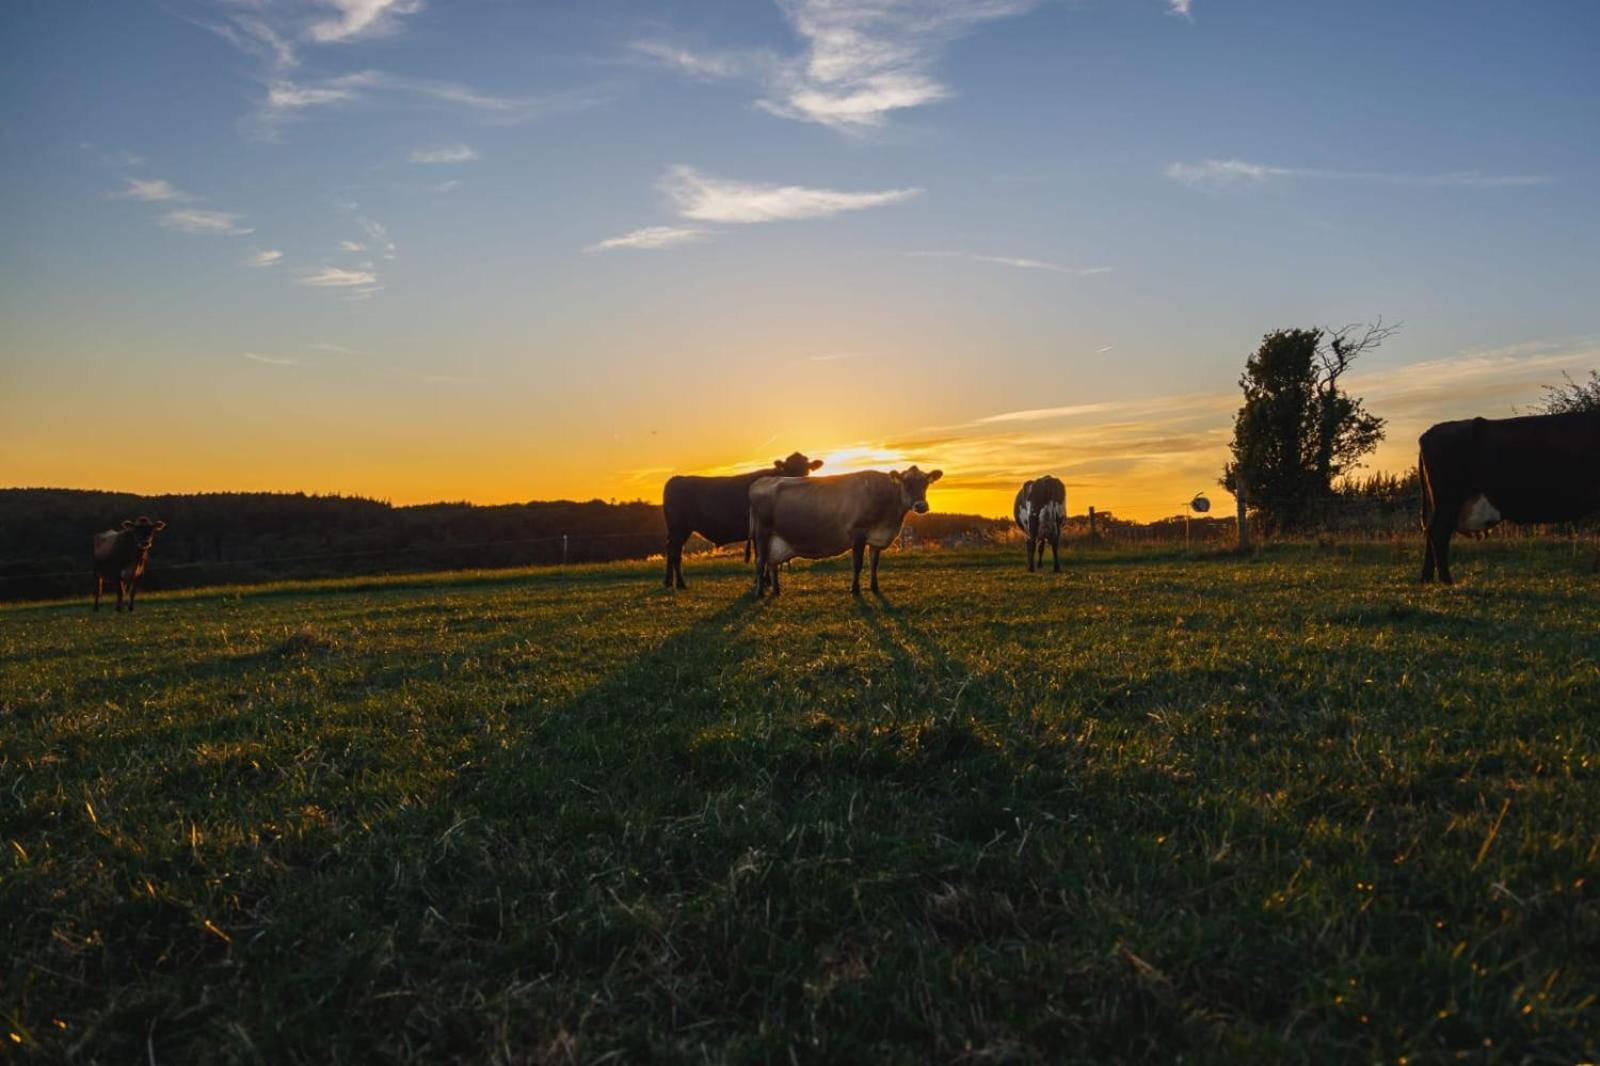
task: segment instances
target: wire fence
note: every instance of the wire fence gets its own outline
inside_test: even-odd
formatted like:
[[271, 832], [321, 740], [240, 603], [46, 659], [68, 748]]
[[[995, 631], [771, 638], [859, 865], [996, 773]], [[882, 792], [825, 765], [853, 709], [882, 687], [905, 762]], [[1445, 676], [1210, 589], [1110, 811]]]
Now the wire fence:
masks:
[[[143, 592], [207, 586], [458, 569], [498, 569], [660, 559], [664, 549], [664, 534], [654, 531], [562, 534], [465, 542], [447, 540], [346, 550], [281, 554], [253, 553], [237, 558], [162, 562], [159, 544], [140, 586]], [[1099, 512], [1069, 516], [1063, 527], [1063, 547], [1184, 545], [1195, 548], [1231, 547], [1239, 542], [1236, 515], [1177, 516], [1139, 524]], [[1399, 541], [1420, 538], [1420, 513], [1404, 518], [1396, 509], [1377, 522], [1372, 514], [1352, 514], [1350, 507], [1329, 507], [1299, 531], [1285, 534], [1257, 515], [1246, 518], [1249, 543], [1292, 540]], [[1027, 536], [1011, 521], [997, 519], [955, 530], [933, 526], [931, 533], [907, 524], [895, 546], [902, 551], [925, 552], [1022, 546]], [[93, 570], [87, 559], [82, 566], [28, 571], [23, 563], [0, 563], [0, 602], [84, 595], [93, 588]], [[1516, 539], [1570, 538], [1575, 546], [1600, 532], [1594, 522], [1538, 526], [1500, 525], [1482, 536]], [[740, 543], [720, 549], [696, 536], [685, 545], [687, 555], [743, 551]]]
[[[158, 544], [139, 587], [144, 591], [301, 578], [368, 576], [379, 573], [449, 569], [496, 569], [645, 559], [663, 553], [664, 534], [649, 532], [559, 534], [472, 542], [432, 541], [422, 544], [394, 544], [361, 549], [281, 554], [251, 553], [236, 558], [163, 562]], [[42, 570], [20, 569], [27, 564], [0, 563], [0, 602], [80, 594], [93, 586], [93, 569], [87, 558], [81, 567]], [[709, 543], [694, 537], [684, 550], [697, 555], [714, 549]]]

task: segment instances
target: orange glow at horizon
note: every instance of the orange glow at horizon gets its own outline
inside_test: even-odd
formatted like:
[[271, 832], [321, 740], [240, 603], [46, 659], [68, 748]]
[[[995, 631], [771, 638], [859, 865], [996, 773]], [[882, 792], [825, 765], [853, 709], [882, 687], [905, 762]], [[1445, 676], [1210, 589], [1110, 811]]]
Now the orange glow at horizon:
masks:
[[[397, 395], [384, 419], [299, 393], [249, 395], [247, 404], [218, 402], [206, 409], [151, 414], [152, 433], [136, 447], [118, 448], [94, 433], [66, 432], [71, 412], [53, 409], [48, 401], [6, 413], [14, 422], [1, 479], [9, 485], [91, 488], [142, 494], [271, 491], [358, 495], [402, 505], [443, 501], [495, 504], [560, 499], [660, 500], [660, 487], [673, 472], [713, 474], [759, 469], [795, 449], [825, 461], [819, 476], [916, 465], [945, 472], [928, 497], [934, 511], [1008, 517], [1016, 490], [1025, 479], [1052, 472], [1067, 484], [1069, 513], [1082, 515], [1089, 506], [1128, 519], [1146, 521], [1180, 514], [1196, 490], [1211, 496], [1217, 515], [1232, 512], [1232, 500], [1219, 486], [1238, 393], [1191, 394], [1018, 410], [864, 439], [850, 432], [877, 419], [870, 409], [825, 404], [826, 390], [802, 381], [794, 391], [816, 390], [770, 413], [729, 405], [712, 424], [693, 411], [653, 411], [637, 404], [606, 421], [571, 403], [535, 418], [518, 418], [517, 400], [483, 393], [445, 421], [442, 398], [430, 392]], [[1502, 416], [1539, 398], [1542, 384], [1595, 360], [1592, 347], [1558, 352], [1501, 352], [1367, 371], [1352, 377], [1350, 390], [1388, 420], [1388, 437], [1362, 470], [1405, 471], [1415, 463], [1415, 437], [1434, 421], [1480, 413]]]

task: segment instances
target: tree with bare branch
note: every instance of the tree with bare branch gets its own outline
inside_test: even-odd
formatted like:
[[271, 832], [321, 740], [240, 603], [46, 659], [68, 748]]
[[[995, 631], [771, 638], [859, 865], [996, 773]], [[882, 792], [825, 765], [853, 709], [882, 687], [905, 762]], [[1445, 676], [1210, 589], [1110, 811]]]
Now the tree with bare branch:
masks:
[[1384, 420], [1365, 411], [1361, 400], [1345, 392], [1340, 381], [1358, 357], [1379, 347], [1400, 327], [1384, 324], [1380, 318], [1376, 323], [1348, 325], [1337, 329], [1287, 329], [1267, 334], [1248, 360], [1240, 382], [1246, 400], [1236, 416], [1231, 462], [1226, 466], [1220, 483], [1230, 492], [1237, 492], [1241, 481], [1248, 486], [1248, 504], [1275, 528], [1287, 531], [1306, 527], [1313, 521], [1318, 504], [1330, 498], [1334, 480], [1352, 468], [1384, 438]]

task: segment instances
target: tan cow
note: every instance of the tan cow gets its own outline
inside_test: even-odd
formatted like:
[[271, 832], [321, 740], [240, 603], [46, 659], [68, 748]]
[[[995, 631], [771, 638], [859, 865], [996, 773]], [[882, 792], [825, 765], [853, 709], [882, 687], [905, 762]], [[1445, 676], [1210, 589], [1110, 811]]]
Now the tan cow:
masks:
[[852, 595], [860, 596], [860, 577], [865, 551], [871, 549], [870, 589], [879, 592], [877, 576], [880, 553], [897, 538], [907, 511], [927, 513], [926, 488], [942, 476], [942, 471], [923, 472], [914, 466], [903, 472], [868, 471], [831, 477], [794, 478], [768, 477], [755, 481], [750, 490], [750, 529], [756, 548], [756, 590], [759, 598], [770, 581], [774, 597], [779, 593], [778, 566], [793, 557], [824, 558], [851, 551], [853, 555]]
[[103, 588], [109, 581], [117, 590], [117, 610], [121, 611], [125, 593], [129, 612], [133, 611], [137, 583], [146, 569], [155, 534], [166, 528], [166, 523], [142, 516], [136, 520], [124, 520], [119, 530], [109, 530], [93, 535], [93, 563], [95, 578], [94, 611], [98, 611]]

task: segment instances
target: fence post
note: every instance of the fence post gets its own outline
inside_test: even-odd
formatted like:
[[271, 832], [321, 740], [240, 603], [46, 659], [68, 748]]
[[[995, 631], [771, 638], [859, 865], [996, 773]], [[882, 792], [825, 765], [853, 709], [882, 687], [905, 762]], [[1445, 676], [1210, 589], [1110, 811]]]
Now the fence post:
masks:
[[1097, 540], [1096, 517], [1096, 509], [1092, 504], [1088, 509], [1088, 536], [1091, 541]]
[[1249, 550], [1249, 538], [1247, 508], [1247, 487], [1242, 473], [1236, 475], [1236, 483], [1235, 490], [1237, 509], [1238, 548], [1242, 552]]
[[566, 565], [568, 561], [568, 535], [564, 533], [562, 536], [562, 564]]

